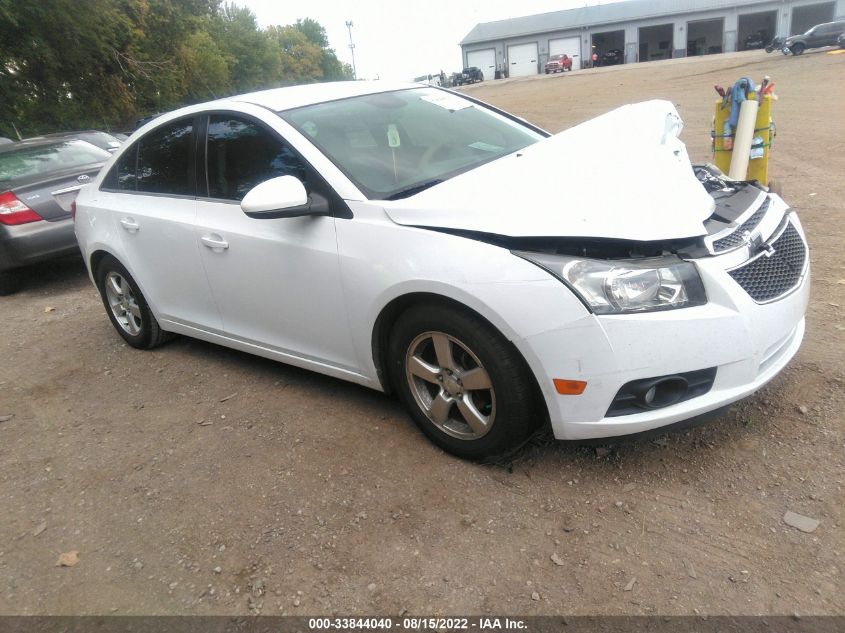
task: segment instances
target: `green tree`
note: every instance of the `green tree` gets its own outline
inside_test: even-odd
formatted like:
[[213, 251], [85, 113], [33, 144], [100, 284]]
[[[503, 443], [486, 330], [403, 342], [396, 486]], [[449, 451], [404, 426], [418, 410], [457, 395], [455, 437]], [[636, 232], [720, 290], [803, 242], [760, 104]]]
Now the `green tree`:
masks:
[[[4, 3], [0, 12], [0, 123], [5, 134], [16, 120], [19, 128], [28, 133], [77, 125], [100, 125], [105, 121], [119, 119], [132, 110], [132, 99], [120, 77], [120, 56], [129, 49], [133, 32], [131, 19], [142, 7], [144, 0], [85, 0], [77, 3], [70, 0], [44, 0], [37, 2]], [[80, 15], [97, 15], [97, 20], [80, 20]]]
[[225, 4], [220, 18], [212, 23], [212, 35], [224, 51], [228, 61], [232, 89], [237, 93], [278, 85], [280, 77], [280, 53], [266, 33], [259, 29], [255, 16], [249, 9], [232, 4]]
[[184, 104], [280, 85], [352, 78], [350, 66], [340, 62], [329, 45], [324, 28], [317, 21], [307, 18], [292, 25], [259, 29], [255, 15], [249, 9], [212, 0], [0, 0], [0, 136], [14, 136], [16, 127], [25, 135], [85, 128], [129, 127], [137, 116], [172, 109]]
[[207, 30], [198, 30], [187, 37], [178, 55], [178, 62], [183, 74], [182, 81], [186, 100], [197, 102], [210, 99], [215, 99], [231, 92], [231, 83], [229, 69], [232, 63], [223, 50]]
[[324, 75], [320, 66], [322, 58], [322, 50], [294, 26], [271, 27], [267, 29], [268, 36], [278, 48], [280, 55], [280, 79], [283, 84], [307, 83], [319, 80]]
[[343, 63], [338, 59], [334, 50], [330, 48], [327, 36], [324, 27], [310, 17], [304, 19], [298, 19], [294, 27], [298, 30], [311, 42], [321, 49], [320, 66], [322, 73], [322, 79], [326, 81], [349, 80], [353, 78], [352, 66]]
[[195, 33], [199, 31], [207, 31], [209, 27], [220, 16], [220, 0], [142, 0], [145, 9], [138, 13], [133, 21], [135, 38], [125, 56], [121, 58], [121, 69], [125, 80], [132, 94], [135, 107], [139, 112], [146, 113], [171, 109], [183, 103], [190, 90], [185, 81], [190, 72], [179, 64], [185, 60], [185, 51]]

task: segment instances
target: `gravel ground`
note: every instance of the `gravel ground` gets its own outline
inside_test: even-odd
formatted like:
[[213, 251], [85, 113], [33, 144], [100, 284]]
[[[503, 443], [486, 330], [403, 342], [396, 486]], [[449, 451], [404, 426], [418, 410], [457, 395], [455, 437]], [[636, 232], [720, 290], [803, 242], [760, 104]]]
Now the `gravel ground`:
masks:
[[[845, 273], [842, 256], [845, 175], [844, 57], [812, 52], [795, 58], [756, 52], [481, 84], [466, 90], [556, 132], [621, 104], [660, 96], [674, 100], [686, 122], [684, 138], [694, 159], [707, 159], [714, 83], [729, 84], [741, 75], [772, 75], [778, 95], [772, 173], [782, 181], [785, 197], [800, 213], [811, 242], [814, 284], [805, 345], [774, 383], [706, 427], [597, 446], [561, 443], [539, 438], [508, 465], [482, 466], [455, 460], [426, 442], [394, 400], [363, 388], [183, 337], [150, 353], [130, 350], [114, 332], [78, 259], [33, 268], [23, 292], [0, 300], [0, 614], [483, 614], [844, 614], [842, 555], [845, 545], [843, 524]], [[803, 532], [783, 522], [788, 510], [820, 521], [814, 532]], [[78, 550], [75, 566], [56, 566], [59, 555]]]

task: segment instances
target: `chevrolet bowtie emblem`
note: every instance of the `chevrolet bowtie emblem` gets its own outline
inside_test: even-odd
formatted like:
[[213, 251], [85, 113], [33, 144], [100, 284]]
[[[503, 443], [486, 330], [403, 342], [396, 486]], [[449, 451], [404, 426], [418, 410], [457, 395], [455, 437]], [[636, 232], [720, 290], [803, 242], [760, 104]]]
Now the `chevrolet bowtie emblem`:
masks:
[[743, 235], [745, 241], [749, 245], [750, 255], [753, 256], [761, 252], [767, 257], [771, 257], [775, 252], [774, 247], [770, 244], [764, 242], [762, 237], [759, 233], [753, 236], [747, 231]]

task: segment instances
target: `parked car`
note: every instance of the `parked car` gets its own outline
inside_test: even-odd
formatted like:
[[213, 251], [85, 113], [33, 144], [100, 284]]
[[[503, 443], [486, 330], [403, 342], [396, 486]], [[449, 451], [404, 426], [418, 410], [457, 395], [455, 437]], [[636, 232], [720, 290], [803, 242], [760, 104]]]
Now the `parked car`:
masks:
[[13, 143], [15, 142], [11, 139], [4, 137], [0, 137], [0, 144], [8, 144]]
[[568, 71], [572, 71], [572, 59], [566, 54], [551, 55], [545, 65], [545, 73], [547, 74]]
[[786, 39], [783, 50], [784, 54], [791, 53], [795, 55], [799, 55], [809, 48], [816, 48], [837, 45], [839, 36], [845, 33], [845, 20], [816, 25], [803, 34], [791, 36]]
[[[808, 249], [798, 216], [778, 197], [754, 183], [729, 181], [713, 167], [692, 167], [678, 135], [683, 124], [670, 101], [653, 101], [624, 107], [555, 135], [490, 106], [441, 89], [380, 81], [326, 83], [264, 91], [183, 108], [148, 123], [76, 198], [76, 233], [88, 268], [116, 332], [131, 346], [149, 350], [177, 332], [397, 394], [422, 432], [444, 449], [465, 458], [484, 458], [511, 451], [546, 422], [559, 439], [608, 437], [653, 429], [716, 410], [754, 392], [782, 370], [801, 344], [810, 285]], [[567, 187], [560, 187], [561, 164], [566, 163]]]
[[845, 48], [845, 33], [844, 33], [838, 37], [837, 42], [838, 46], [841, 48]]
[[20, 280], [17, 269], [52, 258], [79, 252], [70, 213], [62, 209], [54, 198], [53, 193], [88, 182], [95, 177], [111, 154], [84, 141], [74, 139], [62, 140], [51, 139], [0, 145], [0, 296], [16, 291]]
[[610, 49], [600, 56], [598, 65], [605, 66], [610, 66], [624, 63], [624, 52], [620, 49]]
[[483, 73], [480, 68], [474, 67], [467, 67], [462, 70], [461, 75], [462, 84], [470, 84], [483, 81], [484, 77]]
[[52, 140], [77, 139], [85, 141], [101, 149], [111, 152], [116, 151], [120, 146], [122, 141], [113, 135], [106, 132], [90, 130], [84, 131], [53, 133], [25, 139], [25, 141], [45, 140]]
[[758, 30], [746, 37], [744, 41], [744, 50], [751, 50], [764, 48], [770, 40], [767, 31], [763, 30]]

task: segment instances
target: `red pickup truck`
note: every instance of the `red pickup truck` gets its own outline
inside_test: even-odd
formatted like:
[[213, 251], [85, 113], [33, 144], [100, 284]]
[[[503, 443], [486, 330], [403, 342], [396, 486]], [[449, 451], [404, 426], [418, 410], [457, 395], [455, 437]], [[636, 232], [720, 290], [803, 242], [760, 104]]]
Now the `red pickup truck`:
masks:
[[568, 71], [572, 69], [572, 59], [565, 54], [551, 55], [545, 65], [545, 74]]

